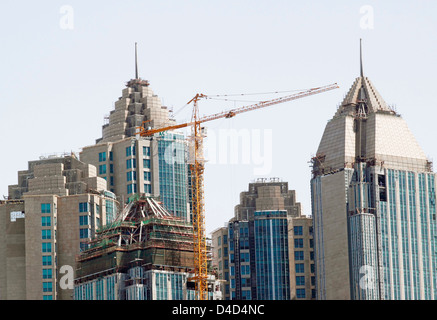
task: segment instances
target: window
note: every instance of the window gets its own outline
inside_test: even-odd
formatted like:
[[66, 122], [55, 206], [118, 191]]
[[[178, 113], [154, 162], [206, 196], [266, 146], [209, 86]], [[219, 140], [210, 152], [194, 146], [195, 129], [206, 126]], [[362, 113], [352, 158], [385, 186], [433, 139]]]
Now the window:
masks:
[[314, 286], [315, 286], [315, 276], [311, 276], [311, 285]]
[[305, 277], [303, 276], [296, 276], [296, 285], [299, 286], [305, 285]]
[[144, 180], [147, 181], [151, 181], [151, 172], [144, 171]]
[[111, 150], [109, 153], [109, 160], [112, 161], [113, 161], [113, 153]]
[[43, 279], [52, 279], [52, 269], [44, 269], [42, 270], [43, 272]]
[[250, 278], [241, 278], [241, 286], [244, 287], [250, 287]]
[[311, 264], [310, 268], [311, 266], [311, 273], [315, 273], [315, 264]]
[[299, 239], [294, 239], [294, 247], [297, 248], [303, 248], [303, 239], [301, 238]]
[[248, 262], [250, 261], [249, 254], [250, 253], [244, 252], [246, 253], [241, 253], [240, 256], [241, 262]]
[[302, 226], [295, 226], [294, 229], [294, 235], [303, 235], [303, 230]]
[[249, 290], [242, 290], [242, 300], [251, 300], [251, 291]]
[[297, 298], [305, 298], [305, 289], [301, 288], [303, 289], [296, 289], [296, 294]]
[[52, 265], [52, 257], [50, 256], [42, 256], [42, 265], [45, 266]]
[[106, 174], [106, 164], [102, 164], [104, 165], [99, 165], [99, 174]]
[[51, 213], [51, 207], [49, 203], [42, 203], [41, 206], [41, 213]]
[[103, 152], [99, 153], [99, 162], [103, 162], [106, 161], [106, 152]]
[[138, 192], [137, 191], [137, 185], [135, 184], [131, 184], [127, 185], [127, 193], [129, 194]]
[[146, 156], [150, 156], [150, 147], [143, 147], [143, 155]]
[[144, 184], [144, 192], [147, 193], [151, 194], [152, 193], [152, 189], [150, 184]]
[[80, 242], [79, 245], [79, 251], [81, 252], [88, 249], [88, 247], [89, 247], [87, 242]]
[[42, 239], [44, 240], [51, 239], [51, 230], [42, 230]]
[[304, 251], [296, 251], [294, 252], [295, 256], [295, 260], [297, 261], [298, 260], [304, 260]]
[[49, 253], [52, 251], [51, 243], [42, 243], [42, 252]]
[[313, 239], [309, 239], [309, 244], [310, 248], [313, 248], [314, 247], [314, 243]]
[[88, 203], [86, 202], [81, 202], [83, 203], [79, 203], [79, 212], [87, 212], [89, 211], [88, 207]]
[[52, 295], [43, 295], [43, 300], [53, 300]]
[[314, 251], [311, 251], [310, 254], [310, 260], [314, 260]]
[[87, 225], [89, 224], [88, 220], [88, 216], [79, 216], [79, 225], [82, 226]]
[[52, 282], [43, 282], [43, 292], [52, 292]]
[[295, 265], [295, 272], [298, 273], [304, 273], [304, 264], [302, 263], [298, 263], [296, 264]]
[[110, 173], [113, 173], [114, 172], [113, 168], [113, 164], [110, 164]]
[[85, 228], [87, 229], [80, 229], [80, 237], [81, 239], [86, 238], [90, 237], [89, 236], [89, 229]]
[[143, 167], [146, 168], [150, 168], [151, 164], [151, 163], [150, 159], [143, 159]]
[[127, 159], [129, 160], [126, 160], [126, 169], [131, 169], [132, 168], [132, 164], [131, 159]]
[[132, 151], [130, 146], [128, 147], [126, 147], [126, 157], [128, 157], [132, 155], [132, 152], [130, 151]]
[[132, 181], [132, 171], [130, 171], [126, 173], [127, 179], [127, 181]]
[[41, 217], [41, 224], [44, 228], [45, 227], [51, 226], [51, 217]]
[[113, 186], [114, 184], [114, 178], [112, 175], [110, 178], [110, 185]]
[[241, 274], [244, 275], [250, 275], [250, 266], [248, 265], [242, 265], [241, 268]]

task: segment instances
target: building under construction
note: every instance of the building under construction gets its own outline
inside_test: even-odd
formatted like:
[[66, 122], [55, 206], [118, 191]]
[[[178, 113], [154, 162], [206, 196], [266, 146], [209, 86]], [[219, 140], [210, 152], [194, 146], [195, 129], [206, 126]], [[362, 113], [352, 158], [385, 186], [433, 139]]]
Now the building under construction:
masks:
[[[96, 237], [90, 241], [87, 248], [77, 258], [77, 263], [74, 296], [74, 300], [192, 300], [196, 298], [195, 284], [190, 280], [194, 267], [193, 238], [193, 226], [184, 219], [171, 215], [155, 197], [135, 196], [126, 206], [114, 221], [96, 232]], [[220, 282], [216, 280], [214, 275], [208, 275], [208, 299], [221, 299], [222, 294]]]

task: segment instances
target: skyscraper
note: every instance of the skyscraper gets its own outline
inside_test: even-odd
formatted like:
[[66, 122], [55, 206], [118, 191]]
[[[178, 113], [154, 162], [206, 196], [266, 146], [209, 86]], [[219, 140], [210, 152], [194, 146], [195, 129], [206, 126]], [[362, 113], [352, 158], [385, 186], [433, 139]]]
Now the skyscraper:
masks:
[[136, 128], [144, 124], [151, 128], [156, 128], [174, 125], [175, 121], [167, 107], [161, 105], [159, 97], [153, 93], [147, 80], [140, 79], [138, 75], [137, 60], [135, 60], [135, 78], [127, 82], [126, 88], [122, 90], [122, 95], [115, 103], [115, 108], [111, 111], [106, 123], [102, 126], [102, 138], [97, 139], [95, 145], [84, 147], [79, 157], [82, 161], [95, 165], [98, 169], [98, 175], [107, 180], [109, 189], [115, 193], [121, 203], [125, 203], [135, 194], [143, 193], [160, 197], [165, 207], [174, 215], [189, 220], [189, 203], [187, 187], [188, 172], [187, 168], [187, 147], [184, 134], [174, 131], [167, 131], [153, 137], [142, 137], [136, 136]]
[[76, 256], [87, 247], [87, 241], [93, 237], [97, 229], [102, 227], [116, 215], [117, 202], [113, 193], [106, 190], [106, 181], [96, 175], [96, 167], [79, 161], [74, 155], [69, 156], [53, 156], [30, 162], [28, 170], [18, 171], [18, 184], [9, 186], [9, 196], [7, 201], [0, 201], [0, 271], [0, 299], [33, 300], [72, 300], [73, 289], [69, 284], [73, 285], [74, 270], [76, 263]]
[[317, 294], [317, 299], [437, 299], [436, 251], [437, 239], [435, 200], [436, 177], [432, 170], [432, 164], [425, 155], [402, 117], [387, 105], [370, 80], [364, 76], [362, 60], [360, 51], [360, 75], [355, 81], [335, 114], [326, 126], [316, 154], [312, 159], [313, 167], [311, 183], [314, 230]]
[[240, 194], [240, 204], [235, 207], [235, 217], [230, 220], [224, 228], [220, 228], [214, 231], [212, 236], [213, 248], [213, 264], [218, 270], [219, 277], [226, 280], [225, 287], [225, 299], [240, 300], [274, 300], [307, 299], [313, 298], [314, 286], [314, 273], [312, 240], [312, 219], [301, 214], [301, 205], [296, 200], [296, 194], [294, 190], [288, 190], [288, 183], [274, 178], [270, 180], [262, 179], [249, 184], [249, 190]]

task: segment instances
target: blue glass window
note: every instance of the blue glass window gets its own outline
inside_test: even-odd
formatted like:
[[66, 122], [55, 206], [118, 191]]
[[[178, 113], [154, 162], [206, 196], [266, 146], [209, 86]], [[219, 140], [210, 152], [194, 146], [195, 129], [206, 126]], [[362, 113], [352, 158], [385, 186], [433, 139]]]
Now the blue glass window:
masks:
[[295, 258], [296, 261], [300, 260], [304, 260], [304, 251], [296, 251], [294, 252]]
[[51, 231], [50, 229], [48, 230], [42, 230], [42, 239], [44, 240], [51, 239]]
[[143, 159], [143, 167], [146, 168], [150, 168], [151, 163], [150, 159]]
[[82, 226], [90, 224], [88, 222], [88, 216], [79, 216], [79, 225]]
[[43, 279], [52, 279], [52, 269], [44, 269], [42, 270], [43, 272]]
[[150, 156], [150, 147], [143, 147], [143, 155], [146, 156]]
[[42, 203], [41, 206], [41, 213], [51, 213], [51, 205], [48, 203]]
[[295, 272], [298, 273], [303, 273], [305, 272], [304, 269], [305, 271], [304, 264], [302, 263], [299, 263], [295, 264]]
[[297, 248], [303, 248], [304, 244], [303, 246], [303, 239], [301, 238], [299, 239], [294, 239], [294, 247]]
[[52, 282], [43, 282], [43, 292], [52, 292]]
[[297, 298], [305, 298], [305, 289], [301, 288], [300, 289], [296, 289], [296, 292]]
[[79, 212], [87, 212], [89, 211], [88, 202], [81, 202], [83, 203], [79, 203]]
[[42, 265], [45, 266], [52, 265], [52, 257], [50, 256], [42, 256]]
[[50, 242], [48, 243], [42, 243], [42, 252], [48, 253], [52, 251], [51, 243]]
[[99, 162], [103, 162], [106, 161], [106, 152], [103, 152], [99, 153]]
[[296, 285], [298, 286], [305, 285], [305, 277], [303, 276], [296, 276]]
[[43, 217], [45, 216], [41, 217], [41, 225], [44, 227], [51, 226], [51, 217]]
[[152, 189], [150, 184], [144, 184], [144, 192], [147, 193], [151, 194], [152, 193]]
[[151, 172], [145, 171], [144, 172], [144, 180], [147, 181], [151, 181]]
[[99, 165], [99, 174], [106, 174], [106, 164], [102, 164], [104, 165]]
[[294, 235], [303, 235], [303, 230], [302, 226], [295, 226], [294, 229]]
[[85, 228], [87, 229], [80, 229], [80, 237], [81, 239], [86, 238], [90, 237], [89, 236], [89, 229]]

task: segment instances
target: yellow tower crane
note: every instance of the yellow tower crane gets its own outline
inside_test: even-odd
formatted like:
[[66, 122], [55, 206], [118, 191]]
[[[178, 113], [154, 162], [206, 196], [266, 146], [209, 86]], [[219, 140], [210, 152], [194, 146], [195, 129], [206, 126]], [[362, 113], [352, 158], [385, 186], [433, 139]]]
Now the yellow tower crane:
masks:
[[156, 133], [192, 126], [192, 131], [191, 140], [192, 144], [190, 152], [192, 156], [189, 163], [191, 175], [192, 195], [192, 213], [194, 240], [194, 259], [195, 273], [193, 279], [196, 285], [196, 300], [207, 300], [207, 253], [205, 227], [203, 179], [204, 168], [203, 147], [202, 123], [222, 118], [231, 118], [238, 114], [298, 99], [339, 88], [336, 83], [329, 85], [310, 89], [294, 94], [237, 108], [203, 117], [199, 117], [198, 100], [209, 97], [203, 94], [198, 94], [186, 104], [193, 102], [193, 109], [191, 122], [159, 128], [149, 129], [145, 129], [146, 120], [138, 129], [137, 133], [141, 136], [152, 136]]

